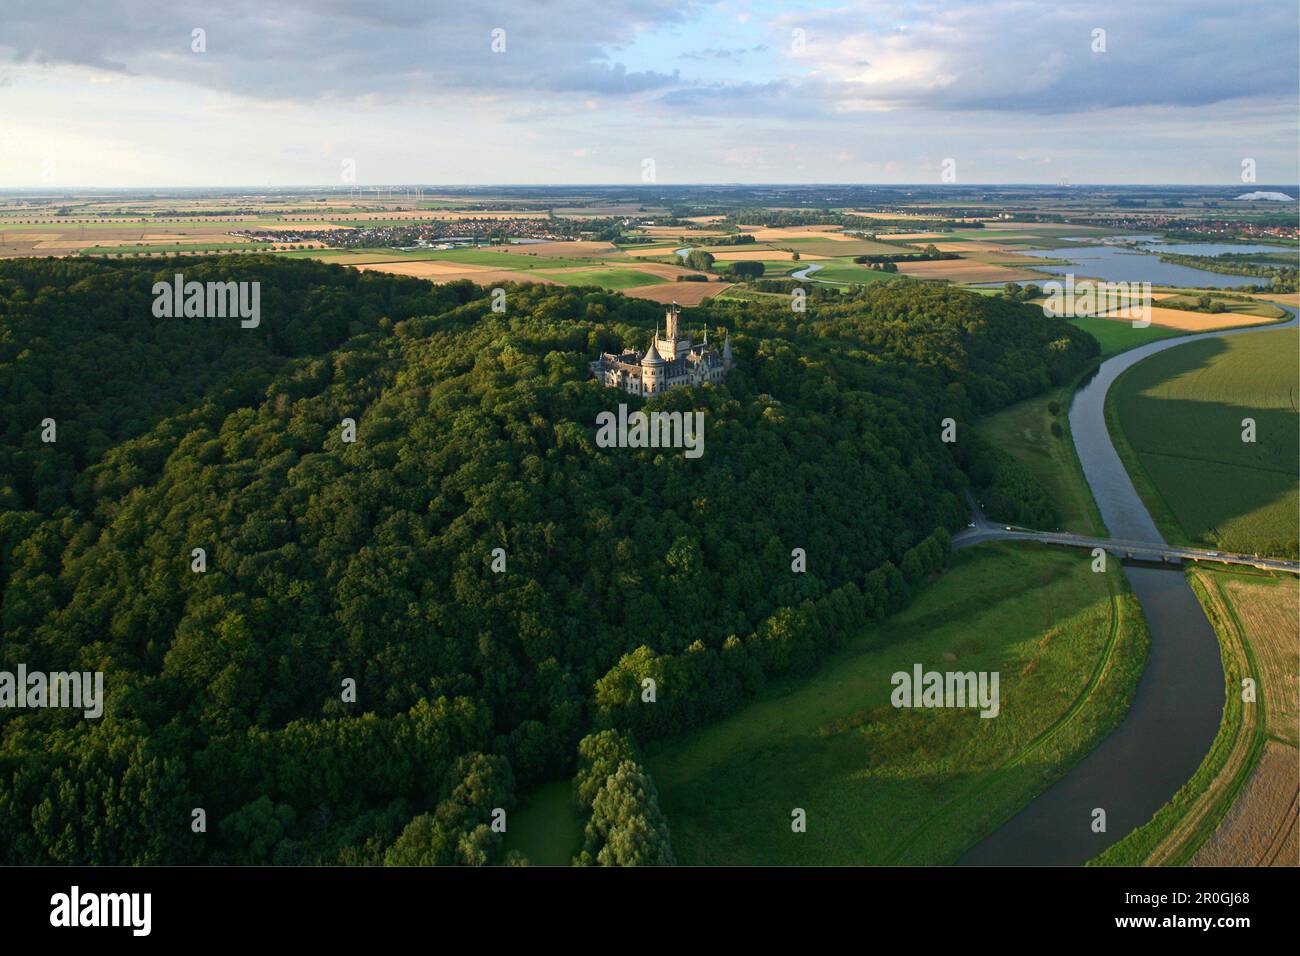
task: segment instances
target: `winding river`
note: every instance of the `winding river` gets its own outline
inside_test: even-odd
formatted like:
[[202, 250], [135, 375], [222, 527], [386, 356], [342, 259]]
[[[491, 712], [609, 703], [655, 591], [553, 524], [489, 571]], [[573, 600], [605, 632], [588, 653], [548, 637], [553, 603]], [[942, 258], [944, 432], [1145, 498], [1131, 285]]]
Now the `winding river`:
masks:
[[[1224, 703], [1224, 679], [1217, 638], [1182, 571], [1128, 566], [1123, 569], [1147, 619], [1151, 640], [1148, 660], [1129, 711], [1118, 728], [1067, 774], [958, 861], [974, 865], [1081, 865], [1145, 823], [1194, 775], [1217, 734]], [[1282, 305], [1293, 316], [1288, 322], [1236, 330], [1205, 333], [1155, 341], [1105, 360], [1092, 380], [1075, 394], [1068, 416], [1076, 448], [1088, 484], [1112, 538], [1164, 542], [1110, 441], [1104, 417], [1104, 396], [1120, 374], [1153, 354], [1199, 340], [1297, 326], [1297, 309]], [[1093, 833], [1093, 812], [1097, 807], [1106, 810], [1106, 832]]]

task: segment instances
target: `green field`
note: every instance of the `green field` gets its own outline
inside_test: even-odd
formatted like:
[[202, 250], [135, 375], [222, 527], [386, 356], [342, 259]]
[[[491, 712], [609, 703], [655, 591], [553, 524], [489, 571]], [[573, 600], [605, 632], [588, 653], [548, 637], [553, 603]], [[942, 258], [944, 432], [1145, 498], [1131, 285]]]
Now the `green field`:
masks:
[[438, 260], [445, 260], [468, 264], [515, 270], [571, 268], [592, 262], [592, 260], [537, 256], [524, 253], [509, 253], [485, 249], [476, 248], [439, 251], [420, 251], [409, 253], [399, 253], [402, 258]]
[[[575, 272], [553, 273], [539, 270], [538, 275], [565, 284], [577, 286], [598, 286], [613, 291], [655, 284], [663, 284], [666, 280], [662, 277], [629, 269], [590, 269]], [[570, 259], [569, 266], [574, 264]]]
[[1101, 357], [1106, 358], [1150, 342], [1187, 333], [1152, 325], [1145, 328], [1135, 328], [1131, 322], [1085, 316], [1068, 319], [1072, 324], [1096, 338], [1101, 346]]
[[[1206, 340], [1165, 351], [1133, 367], [1116, 381], [1106, 403], [1112, 437], [1149, 510], [1166, 538], [1183, 543], [1204, 542], [1230, 550], [1282, 554], [1295, 549], [1298, 510], [1297, 463], [1300, 459], [1297, 410], [1299, 368], [1297, 331], [1288, 328]], [[1242, 420], [1251, 417], [1256, 423], [1255, 443], [1242, 441]]]
[[797, 271], [809, 265], [806, 261], [761, 259], [757, 254], [753, 260], [730, 260], [714, 262], [713, 270], [727, 275], [738, 261], [761, 261], [765, 267], [764, 278], [773, 278], [785, 276], [793, 271]]
[[[1126, 709], [1145, 659], [1145, 627], [1116, 563], [1106, 574], [1094, 574], [1078, 555], [1047, 547], [996, 544], [959, 553], [950, 570], [919, 593], [908, 608], [855, 638], [808, 679], [777, 682], [735, 715], [647, 758], [671, 827], [677, 859], [685, 864], [949, 864], [1054, 781], [1118, 723]], [[910, 670], [918, 662], [927, 669], [1000, 672], [1002, 712], [989, 720], [968, 709], [895, 710], [889, 703], [892, 673]], [[807, 833], [791, 832], [793, 808], [807, 811]]]
[[842, 262], [818, 263], [824, 266], [809, 276], [810, 280], [864, 284], [872, 282], [905, 277], [898, 273], [891, 273], [869, 269], [865, 266], [854, 264], [849, 260]]
[[777, 300], [788, 301], [789, 297], [787, 293], [770, 293], [757, 291], [740, 285], [729, 285], [724, 291], [714, 297], [713, 301], [731, 300], [736, 301], [768, 301]]

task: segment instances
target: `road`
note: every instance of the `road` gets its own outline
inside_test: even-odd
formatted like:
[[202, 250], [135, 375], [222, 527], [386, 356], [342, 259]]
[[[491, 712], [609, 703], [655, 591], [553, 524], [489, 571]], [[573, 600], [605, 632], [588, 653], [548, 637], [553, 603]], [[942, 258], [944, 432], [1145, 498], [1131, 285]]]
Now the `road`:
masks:
[[954, 550], [993, 540], [1022, 540], [1092, 550], [1101, 547], [1108, 555], [1135, 561], [1178, 564], [1183, 560], [1245, 566], [1300, 575], [1300, 562], [1243, 554], [1177, 546], [1161, 543], [1090, 537], [1069, 533], [1040, 531], [996, 524], [977, 515], [975, 525], [953, 536], [952, 546]]

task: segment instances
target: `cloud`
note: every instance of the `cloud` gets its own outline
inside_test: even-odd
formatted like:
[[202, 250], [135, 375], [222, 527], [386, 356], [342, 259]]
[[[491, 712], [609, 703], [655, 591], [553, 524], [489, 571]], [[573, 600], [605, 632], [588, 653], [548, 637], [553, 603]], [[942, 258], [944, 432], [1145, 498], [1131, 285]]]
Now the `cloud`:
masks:
[[[1295, 177], [1297, 10], [1275, 0], [1181, 0], [1177, 5], [1114, 0], [1052, 5], [1036, 0], [813, 0], [814, 9], [775, 0], [548, 0], [541, 2], [370, 0], [169, 0], [43, 0], [6, 9], [0, 49], [0, 182], [36, 183], [44, 156], [59, 156], [65, 182], [92, 184], [299, 183], [338, 181], [340, 158], [356, 158], [361, 181], [484, 182], [637, 181], [642, 157], [659, 153], [662, 181], [706, 181], [754, 176], [766, 181], [931, 178], [928, 171], [943, 157], [959, 156], [966, 179], [1021, 182], [1027, 174], [1084, 181], [1220, 181], [1237, 176], [1242, 155], [1258, 158], [1274, 183]], [[206, 30], [207, 52], [191, 53], [191, 30]], [[493, 29], [504, 29], [505, 52], [492, 52]], [[1093, 52], [1096, 29], [1105, 30], [1106, 52]]]
[[[281, 0], [239, 0], [217, 6], [198, 0], [175, 0], [164, 7], [147, 0], [54, 1], [10, 10], [0, 41], [0, 61], [158, 79], [269, 101], [435, 102], [440, 98], [622, 98], [655, 93], [664, 107], [765, 111], [761, 97], [778, 90], [806, 99], [808, 115], [830, 119], [873, 109], [984, 110], [1060, 113], [1145, 105], [1194, 106], [1255, 96], [1294, 97], [1299, 23], [1295, 6], [1270, 0], [1242, 0], [1226, 12], [1219, 0], [1182, 0], [1178, 5], [1109, 0], [1051, 7], [1027, 0], [844, 0], [824, 9], [762, 15], [747, 6], [747, 33], [768, 31], [767, 42], [697, 46], [699, 33], [717, 33], [716, 17], [735, 18], [736, 5], [693, 0], [570, 0], [512, 5], [496, 10], [456, 1], [420, 6], [404, 0]], [[728, 76], [629, 67], [617, 57], [648, 37], [658, 38], [649, 64], [745, 65]], [[207, 52], [191, 53], [191, 29], [206, 30]], [[1105, 30], [1105, 52], [1095, 52], [1095, 30]], [[807, 39], [801, 46], [790, 41], [796, 29]]]
[[[245, 0], [221, 5], [185, 0], [159, 5], [148, 0], [103, 0], [78, 4], [58, 1], [8, 11], [0, 41], [0, 60], [54, 68], [70, 66], [184, 83], [252, 98], [295, 100], [370, 98], [389, 100], [458, 94], [485, 95], [586, 93], [615, 97], [673, 85], [678, 78], [653, 71], [632, 71], [609, 59], [609, 51], [629, 41], [639, 31], [687, 21], [698, 4], [651, 0], [566, 0], [545, 4], [522, 4], [493, 13], [474, 4], [454, 3], [421, 6], [394, 0], [286, 0], [273, 5]], [[192, 52], [191, 33], [196, 27], [206, 31], [206, 52]]]
[[1177, 4], [1135, 4], [1126, 0], [1093, 0], [1087, 4], [1045, 6], [1020, 0], [922, 0], [908, 3], [861, 2], [847, 8], [782, 16], [773, 21], [773, 33], [787, 36], [796, 28], [806, 32], [805, 46], [787, 57], [806, 70], [803, 83], [820, 98], [831, 98], [844, 111], [909, 108], [940, 110], [993, 110], [1059, 113], [1132, 106], [1196, 106], [1254, 96], [1292, 96], [1300, 62], [1295, 39], [1300, 26], [1295, 5], [1245, 0], [1226, 10], [1220, 2], [1185, 0]]

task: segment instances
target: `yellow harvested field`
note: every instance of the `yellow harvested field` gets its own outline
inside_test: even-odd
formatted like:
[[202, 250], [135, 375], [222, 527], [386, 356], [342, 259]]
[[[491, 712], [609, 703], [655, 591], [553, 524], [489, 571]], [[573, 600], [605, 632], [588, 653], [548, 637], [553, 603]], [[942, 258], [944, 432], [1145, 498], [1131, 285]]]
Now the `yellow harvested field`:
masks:
[[731, 287], [729, 283], [711, 282], [674, 282], [661, 284], [643, 286], [625, 290], [623, 294], [632, 297], [641, 298], [665, 304], [675, 302], [682, 305], [690, 306], [697, 305], [709, 298], [722, 292]]
[[1233, 577], [1225, 582], [1233, 606], [1247, 634], [1259, 668], [1258, 682], [1266, 703], [1268, 733], [1298, 744], [1297, 729], [1300, 724], [1300, 640], [1297, 633], [1300, 625], [1300, 583], [1290, 579], [1274, 584], [1258, 583]]
[[920, 278], [946, 280], [956, 283], [969, 283], [1042, 280], [1044, 276], [1038, 272], [966, 260], [957, 259], [898, 264], [899, 273]]
[[[1154, 306], [1149, 309], [1151, 325], [1185, 331], [1211, 331], [1225, 328], [1269, 324], [1278, 320], [1261, 316], [1228, 312], [1213, 314], [1193, 312], [1179, 309]], [[1099, 318], [1131, 321], [1144, 318], [1140, 309], [1129, 307], [1102, 314]]]
[[1265, 301], [1289, 305], [1293, 307], [1300, 307], [1300, 292], [1296, 293], [1244, 293], [1251, 297]]
[[1260, 759], [1247, 784], [1214, 833], [1190, 861], [1197, 866], [1300, 866], [1300, 838], [1297, 833], [1300, 822], [1300, 750], [1270, 739], [1266, 744]]
[[[1267, 740], [1264, 720], [1277, 706], [1282, 720], [1293, 725], [1296, 712], [1294, 675], [1297, 659], [1295, 615], [1300, 608], [1300, 588], [1298, 582], [1207, 571], [1198, 567], [1190, 572], [1199, 598], [1215, 628], [1232, 684], [1238, 676], [1250, 675], [1258, 678], [1259, 705], [1243, 705], [1220, 768], [1150, 853], [1143, 865], [1169, 865], [1196, 840], [1226, 799], [1235, 797], [1232, 806], [1191, 860], [1194, 865], [1265, 865], [1278, 862], [1279, 855], [1295, 863], [1296, 800], [1300, 793], [1294, 745]], [[1256, 746], [1262, 743], [1257, 760], [1252, 767]]]

